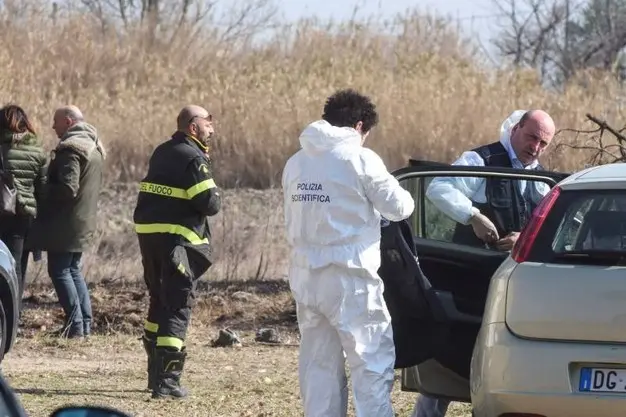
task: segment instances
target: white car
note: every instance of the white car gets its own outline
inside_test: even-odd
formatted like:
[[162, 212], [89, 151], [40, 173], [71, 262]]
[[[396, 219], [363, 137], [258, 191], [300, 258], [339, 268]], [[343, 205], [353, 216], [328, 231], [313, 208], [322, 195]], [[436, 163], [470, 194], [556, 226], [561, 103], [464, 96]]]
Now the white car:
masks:
[[[626, 164], [618, 163], [589, 168], [571, 175], [550, 172], [495, 168], [418, 164], [394, 172], [404, 187], [415, 195], [416, 211], [410, 220], [420, 266], [435, 290], [439, 304], [446, 312], [447, 320], [437, 324], [448, 331], [444, 341], [434, 346], [424, 339], [424, 352], [433, 351], [417, 366], [402, 371], [402, 389], [450, 400], [471, 403], [475, 417], [556, 417], [622, 416], [626, 414]], [[544, 182], [553, 187], [534, 212], [511, 253], [484, 247], [472, 247], [454, 243], [452, 237], [456, 223], [435, 208], [424, 195], [431, 178], [443, 176], [502, 177]]]

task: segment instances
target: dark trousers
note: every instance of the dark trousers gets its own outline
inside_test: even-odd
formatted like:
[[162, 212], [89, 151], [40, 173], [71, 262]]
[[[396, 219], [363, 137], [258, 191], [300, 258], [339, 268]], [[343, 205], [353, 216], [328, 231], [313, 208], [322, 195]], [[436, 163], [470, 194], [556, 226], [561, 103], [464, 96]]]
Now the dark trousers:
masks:
[[18, 215], [14, 216], [4, 216], [0, 217], [0, 238], [5, 244], [16, 261], [15, 271], [18, 279], [20, 304], [19, 309], [21, 312], [22, 302], [21, 302], [25, 286], [25, 275], [24, 264], [22, 258], [26, 236], [30, 228], [32, 220], [31, 216], [23, 216]]
[[86, 282], [80, 270], [80, 262], [83, 254], [79, 252], [48, 252], [47, 256], [48, 260], [48, 273], [52, 281], [60, 303], [64, 311], [66, 319], [65, 325], [70, 336], [78, 336], [89, 335], [91, 331], [92, 315], [92, 310], [89, 292]]
[[144, 328], [145, 338], [152, 340], [156, 339], [156, 346], [178, 350], [183, 348], [191, 315], [197, 272], [196, 268], [190, 264], [184, 247], [176, 244], [174, 237], [166, 234], [139, 234], [138, 238], [144, 272], [144, 279], [148, 289], [150, 299], [147, 319]]
[[27, 275], [27, 269], [30, 256], [32, 252], [34, 262], [37, 262], [41, 260], [42, 251], [38, 249], [34, 250], [28, 249], [26, 243], [22, 252], [21, 263], [21, 272], [25, 279]]

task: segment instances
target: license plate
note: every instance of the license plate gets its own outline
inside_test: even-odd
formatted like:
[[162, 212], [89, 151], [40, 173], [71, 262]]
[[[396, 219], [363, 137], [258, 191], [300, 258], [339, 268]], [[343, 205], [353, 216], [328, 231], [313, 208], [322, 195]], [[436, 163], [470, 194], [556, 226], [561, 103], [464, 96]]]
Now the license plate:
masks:
[[580, 377], [579, 390], [585, 392], [605, 392], [626, 393], [626, 369], [596, 368], [582, 368]]

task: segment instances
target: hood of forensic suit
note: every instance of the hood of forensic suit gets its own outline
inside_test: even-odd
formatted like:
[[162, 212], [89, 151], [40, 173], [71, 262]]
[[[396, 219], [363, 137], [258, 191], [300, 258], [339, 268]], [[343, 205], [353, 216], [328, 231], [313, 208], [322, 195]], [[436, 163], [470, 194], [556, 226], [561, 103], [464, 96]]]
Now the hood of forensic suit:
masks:
[[324, 120], [318, 120], [308, 125], [300, 135], [299, 140], [303, 150], [308, 154], [317, 154], [325, 152], [338, 147], [349, 146], [361, 146], [362, 137], [360, 133], [353, 128], [345, 127], [336, 127]]
[[521, 118], [528, 110], [516, 110], [510, 114], [501, 124], [500, 129], [500, 139], [505, 145], [510, 142], [510, 137], [511, 129], [519, 122]]

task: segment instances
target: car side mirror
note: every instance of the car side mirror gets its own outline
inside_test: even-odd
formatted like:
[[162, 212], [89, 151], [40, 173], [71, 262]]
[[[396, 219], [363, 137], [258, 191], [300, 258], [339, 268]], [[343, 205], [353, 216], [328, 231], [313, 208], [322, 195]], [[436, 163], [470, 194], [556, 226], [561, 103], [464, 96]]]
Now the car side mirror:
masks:
[[50, 417], [130, 417], [130, 416], [120, 411], [111, 408], [92, 406], [70, 406], [68, 407], [63, 407], [53, 412]]

